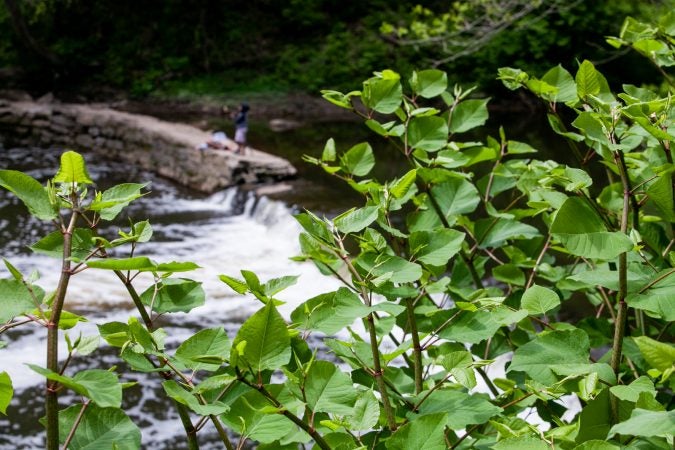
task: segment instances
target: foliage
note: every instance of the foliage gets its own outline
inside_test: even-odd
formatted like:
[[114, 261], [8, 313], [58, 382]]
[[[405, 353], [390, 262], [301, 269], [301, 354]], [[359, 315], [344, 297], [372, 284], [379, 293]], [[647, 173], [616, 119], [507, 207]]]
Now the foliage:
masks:
[[[61, 278], [54, 292], [48, 294], [6, 260], [11, 279], [1, 281], [0, 309], [10, 315], [0, 331], [30, 323], [47, 328], [48, 367], [31, 367], [47, 379], [46, 403], [47, 448], [140, 448], [139, 432], [120, 408], [124, 387], [114, 369], [95, 368], [69, 375], [69, 359], [58, 363], [59, 330], [74, 326], [80, 318], [64, 310], [68, 280], [83, 270], [108, 270], [120, 277], [141, 317], [99, 325], [99, 334], [133, 370], [157, 374], [181, 416], [190, 448], [199, 448], [195, 433], [208, 419], [214, 423], [226, 448], [234, 448], [224, 427], [264, 448], [293, 448], [309, 442], [322, 449], [498, 448], [503, 449], [671, 448], [674, 439], [672, 392], [675, 387], [675, 347], [671, 344], [675, 277], [673, 160], [671, 146], [675, 138], [675, 112], [670, 97], [630, 85], [615, 93], [592, 63], [584, 60], [573, 74], [557, 65], [540, 78], [518, 69], [502, 68], [499, 77], [509, 89], [527, 89], [546, 103], [552, 128], [567, 140], [578, 161], [575, 167], [536, 159], [537, 149], [509, 138], [503, 130], [482, 142], [460, 138], [487, 121], [487, 100], [468, 99], [471, 90], [448, 88], [448, 75], [436, 69], [413, 72], [406, 80], [390, 69], [377, 72], [356, 91], [323, 91], [327, 101], [356, 113], [374, 133], [388, 139], [410, 164], [409, 170], [385, 181], [368, 178], [378, 161], [367, 141], [344, 150], [330, 139], [319, 157], [304, 157], [364, 196], [362, 204], [328, 220], [308, 211], [299, 214], [301, 253], [294, 259], [312, 261], [322, 273], [338, 278], [345, 286], [301, 302], [287, 323], [278, 311], [277, 293], [296, 282], [295, 276], [263, 281], [250, 271], [219, 277], [237, 293], [250, 294], [260, 307], [231, 338], [220, 328], [200, 330], [174, 351], [164, 347], [166, 333], [155, 320], [165, 313], [186, 312], [203, 302], [203, 290], [183, 275], [197, 267], [189, 262], [156, 262], [135, 253], [151, 236], [150, 223], [138, 222], [114, 238], [99, 235], [97, 228], [142, 194], [143, 185], [122, 185], [103, 192], [88, 192], [91, 181], [81, 156], [66, 151], [56, 176], [44, 187], [27, 175], [0, 170], [1, 185], [15, 193], [37, 218], [55, 223], [58, 230], [33, 246], [62, 260]], [[594, 313], [569, 324], [558, 320], [575, 298], [594, 306]], [[89, 354], [98, 347], [98, 337], [66, 338], [68, 354]], [[82, 396], [83, 402], [58, 412], [58, 390], [71, 389]], [[631, 37], [646, 26], [629, 19], [616, 43], [644, 46]], [[325, 358], [307, 344], [309, 334], [321, 335], [332, 354]], [[141, 272], [153, 273], [154, 287], [138, 294], [133, 280]], [[13, 396], [11, 379], [0, 373], [0, 408]], [[671, 61], [673, 48], [663, 46], [650, 54], [656, 64]], [[672, 39], [675, 14], [663, 18], [657, 30]], [[548, 427], [541, 428], [520, 418], [535, 412]], [[504, 375], [489, 375], [499, 361], [507, 361]], [[562, 402], [570, 396], [582, 402], [580, 412]], [[572, 117], [571, 125], [560, 116], [563, 110]], [[661, 34], [650, 33], [648, 40], [660, 41]]]

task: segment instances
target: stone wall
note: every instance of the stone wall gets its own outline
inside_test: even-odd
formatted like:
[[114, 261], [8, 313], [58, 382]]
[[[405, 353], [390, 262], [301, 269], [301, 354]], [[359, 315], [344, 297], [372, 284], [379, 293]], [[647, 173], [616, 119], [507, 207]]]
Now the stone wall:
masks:
[[237, 155], [232, 150], [237, 146], [232, 140], [228, 142], [228, 150], [198, 150], [198, 146], [209, 139], [209, 134], [195, 127], [162, 121], [151, 117], [117, 111], [104, 106], [0, 100], [0, 138], [5, 146], [33, 146], [44, 147], [57, 146], [74, 149], [81, 152], [94, 152], [106, 158], [132, 163], [191, 188], [206, 192], [212, 192], [218, 189], [236, 184], [276, 180], [291, 177], [297, 173], [295, 169], [287, 160], [253, 149], [248, 149], [245, 155]]

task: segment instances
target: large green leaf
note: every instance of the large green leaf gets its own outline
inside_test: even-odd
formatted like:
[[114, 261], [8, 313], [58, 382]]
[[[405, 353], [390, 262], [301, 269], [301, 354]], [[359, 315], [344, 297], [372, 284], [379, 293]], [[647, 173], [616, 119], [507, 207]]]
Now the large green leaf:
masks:
[[633, 402], [637, 402], [640, 394], [647, 393], [654, 397], [656, 396], [656, 392], [655, 387], [651, 380], [646, 376], [641, 376], [628, 385], [619, 385], [610, 387], [610, 392], [616, 397], [622, 400]]
[[609, 232], [599, 216], [589, 203], [585, 199], [578, 197], [569, 197], [563, 204], [557, 213], [550, 229], [553, 236], [560, 240], [566, 249], [572, 254], [589, 258], [611, 259], [615, 258], [620, 254], [632, 250], [633, 244], [630, 238], [622, 232]]
[[411, 87], [416, 94], [426, 98], [432, 98], [438, 96], [446, 90], [448, 81], [447, 78], [447, 74], [443, 71], [435, 69], [429, 69], [416, 72], [413, 72], [410, 82]]
[[344, 233], [352, 233], [361, 231], [377, 219], [379, 207], [377, 206], [368, 206], [358, 209], [352, 209], [336, 217], [334, 220], [335, 225], [338, 230]]
[[205, 303], [205, 293], [200, 282], [187, 279], [177, 278], [163, 278], [156, 286], [152, 285], [140, 295], [141, 301], [148, 306], [152, 305], [153, 312], [161, 313], [187, 312]]
[[[63, 248], [64, 238], [62, 232], [57, 230], [44, 237], [30, 247], [32, 251], [52, 257], [59, 258], [63, 258]], [[91, 254], [93, 247], [92, 243], [93, 233], [89, 228], [76, 228], [72, 235], [71, 257], [78, 259], [83, 259]]]
[[[438, 205], [441, 214], [444, 214], [451, 226], [456, 220], [458, 215], [472, 213], [480, 201], [480, 196], [478, 191], [473, 184], [464, 179], [458, 178], [454, 178], [437, 185], [431, 189], [431, 194]], [[426, 212], [437, 219], [435, 208], [430, 203]]]
[[558, 65], [547, 72], [542, 78], [543, 81], [557, 88], [557, 92], [551, 96], [551, 101], [566, 103], [574, 103], [578, 100], [576, 83], [570, 73], [561, 66]]
[[[115, 408], [102, 408], [95, 405], [87, 406], [68, 449], [72, 450], [100, 450], [104, 449], [127, 450], [137, 450], [141, 448], [141, 431], [121, 409]], [[59, 437], [62, 443], [74, 425], [82, 409], [82, 405], [74, 405], [64, 410], [59, 412]]]
[[72, 151], [66, 151], [61, 156], [61, 163], [58, 171], [53, 180], [55, 182], [62, 183], [94, 184], [88, 173], [84, 159], [79, 153]]
[[597, 71], [592, 63], [588, 60], [584, 60], [578, 70], [575, 79], [577, 87], [577, 93], [579, 97], [583, 99], [590, 95], [596, 95], [600, 93], [601, 87], [601, 83]]
[[675, 209], [673, 197], [673, 187], [671, 175], [661, 175], [655, 182], [650, 185], [647, 191], [648, 197], [648, 204], [654, 206], [659, 212], [664, 219], [671, 222], [675, 222]]
[[105, 191], [101, 194], [100, 198], [94, 201], [90, 204], [89, 209], [99, 212], [102, 219], [107, 220], [112, 220], [132, 201], [142, 196], [141, 191], [148, 184], [124, 183], [113, 187]]
[[487, 422], [490, 418], [500, 413], [502, 409], [492, 404], [486, 395], [478, 394], [471, 394], [461, 391], [445, 389], [440, 389], [431, 393], [422, 404], [419, 410], [419, 414], [446, 413], [447, 426], [454, 430], [466, 428], [467, 425], [480, 424]]
[[341, 415], [347, 415], [352, 414], [354, 404], [356, 400], [356, 392], [350, 377], [339, 369], [333, 364], [327, 361], [315, 361], [311, 366], [307, 374], [304, 389], [305, 399], [308, 407], [315, 412], [323, 412]]
[[409, 240], [410, 254], [418, 261], [428, 265], [437, 266], [445, 265], [452, 257], [458, 253], [465, 238], [465, 233], [450, 229], [442, 229], [433, 232], [425, 231], [417, 231], [411, 234]]
[[79, 394], [91, 399], [94, 403], [103, 408], [120, 408], [122, 397], [122, 386], [118, 381], [118, 377], [116, 373], [100, 369], [90, 369], [78, 372], [72, 377], [65, 376], [35, 365], [27, 364], [31, 369], [51, 380], [56, 381]]
[[435, 413], [416, 417], [408, 423], [397, 430], [386, 442], [386, 448], [390, 450], [409, 450], [413, 449], [436, 450], [446, 450], [445, 436], [444, 432], [447, 420], [445, 414], [441, 413]]
[[377, 278], [380, 282], [389, 281], [393, 283], [405, 283], [417, 281], [422, 277], [422, 267], [415, 263], [412, 263], [401, 257], [384, 254], [378, 254], [367, 252], [360, 255], [355, 261], [356, 265], [374, 279]]
[[380, 414], [380, 408], [379, 403], [372, 390], [365, 390], [367, 391], [360, 392], [352, 410], [347, 417], [351, 430], [358, 431], [370, 430], [377, 424]]
[[189, 407], [193, 411], [200, 415], [207, 416], [212, 414], [219, 415], [229, 411], [229, 406], [222, 402], [218, 401], [208, 404], [201, 404], [195, 396], [182, 387], [175, 380], [168, 380], [161, 383], [167, 395], [177, 401], [177, 402]]
[[33, 311], [36, 306], [33, 300], [30, 292], [23, 282], [12, 279], [0, 279], [0, 325], [17, 316]]
[[557, 294], [553, 291], [547, 288], [535, 284], [524, 292], [521, 299], [521, 307], [527, 310], [530, 315], [538, 315], [543, 314], [560, 305], [560, 300]]
[[[232, 351], [238, 351], [238, 365], [243, 368], [250, 368], [256, 372], [269, 369], [277, 369], [289, 362], [291, 355], [290, 337], [285, 322], [272, 302], [268, 303], [243, 323], [234, 341]], [[244, 341], [243, 353], [237, 350]]]
[[383, 114], [390, 114], [396, 111], [400, 105], [403, 99], [402, 88], [399, 75], [389, 70], [386, 70], [382, 72], [380, 77], [373, 77], [363, 83], [362, 99], [365, 106]]
[[223, 328], [219, 327], [217, 328], [205, 329], [201, 330], [182, 343], [176, 350], [175, 357], [187, 367], [193, 370], [199, 370], [216, 371], [221, 365], [221, 363], [214, 363], [202, 362], [205, 358], [212, 357], [226, 359], [229, 355], [231, 344]]
[[672, 369], [675, 364], [675, 345], [660, 342], [646, 336], [633, 337], [633, 339], [637, 344], [646, 362], [653, 368], [657, 369], [662, 372]]
[[[295, 429], [295, 425], [290, 420], [278, 413], [276, 409], [271, 406], [268, 400], [256, 391], [250, 391], [240, 396], [231, 404], [230, 411], [221, 416], [225, 423], [237, 433], [263, 443], [270, 443], [282, 438]], [[274, 396], [278, 391], [278, 386], [265, 386]]]
[[474, 234], [481, 248], [500, 247], [508, 240], [530, 239], [541, 235], [539, 231], [533, 226], [513, 220], [501, 218], [496, 219], [492, 218], [487, 218], [476, 221]]
[[430, 116], [428, 117], [416, 117], [411, 120], [408, 129], [408, 144], [411, 148], [424, 150], [428, 152], [438, 151], [446, 146], [448, 138], [448, 127], [446, 122], [443, 118], [436, 116]]
[[18, 171], [12, 170], [0, 170], [0, 186], [15, 194], [26, 206], [31, 214], [35, 217], [41, 220], [51, 220], [56, 218], [57, 214], [55, 210], [52, 206], [47, 192], [39, 182], [30, 176]]
[[7, 408], [12, 400], [13, 394], [13, 388], [12, 381], [9, 375], [5, 372], [0, 372], [0, 412], [6, 415]]
[[514, 311], [504, 306], [499, 306], [489, 311], [484, 310], [472, 311], [465, 311], [461, 312], [457, 319], [444, 329], [439, 332], [439, 336], [445, 339], [458, 342], [464, 342], [476, 344], [491, 337], [503, 326], [507, 326], [518, 322], [527, 316], [527, 311], [523, 310]]
[[449, 131], [452, 133], [462, 133], [484, 124], [487, 120], [489, 116], [487, 108], [488, 99], [484, 99], [482, 100], [466, 100], [458, 104], [453, 112], [449, 127]]
[[530, 435], [520, 435], [522, 436], [513, 437], [506, 439], [500, 441], [492, 447], [495, 450], [549, 450], [550, 448], [546, 441]]
[[180, 262], [156, 263], [147, 257], [141, 256], [128, 258], [118, 259], [114, 258], [96, 259], [85, 262], [89, 267], [110, 270], [121, 270], [125, 271], [129, 270], [133, 271], [158, 272], [178, 272], [191, 271], [200, 267], [192, 262]]
[[614, 425], [610, 430], [608, 436], [610, 438], [616, 434], [647, 437], [654, 436], [673, 436], [675, 432], [675, 410], [667, 411], [653, 411], [636, 408], [632, 413], [630, 418], [626, 421]]
[[353, 323], [355, 319], [364, 317], [371, 312], [370, 308], [365, 306], [356, 294], [346, 288], [341, 288], [334, 292], [322, 294], [312, 298], [297, 307], [291, 314], [292, 321], [297, 324], [301, 329], [314, 330], [322, 332], [329, 335], [334, 334]]
[[557, 382], [558, 378], [554, 370], [558, 368], [564, 371], [566, 367], [576, 368], [582, 365], [588, 365], [590, 347], [588, 335], [582, 330], [578, 329], [570, 330], [557, 330], [541, 334], [531, 341], [518, 348], [514, 353], [513, 360], [507, 371], [522, 371], [534, 380], [549, 386]]
[[368, 174], [375, 165], [375, 160], [372, 148], [366, 141], [355, 145], [340, 157], [340, 167], [346, 172], [355, 176], [364, 176]]

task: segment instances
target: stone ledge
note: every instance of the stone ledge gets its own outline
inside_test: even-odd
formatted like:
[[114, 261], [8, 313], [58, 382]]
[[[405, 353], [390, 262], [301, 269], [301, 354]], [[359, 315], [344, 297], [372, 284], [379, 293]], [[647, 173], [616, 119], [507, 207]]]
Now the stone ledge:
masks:
[[210, 138], [209, 134], [195, 127], [163, 121], [152, 117], [113, 110], [103, 105], [89, 105], [0, 100], [0, 138], [6, 145], [25, 146], [50, 146], [54, 145], [71, 147], [83, 152], [93, 152], [107, 158], [132, 163], [191, 188], [205, 192], [211, 192], [231, 185], [289, 178], [296, 175], [296, 169], [285, 159], [248, 147], [246, 154], [240, 155], [233, 152], [237, 145], [231, 141], [226, 142], [226, 150], [197, 150], [198, 146]]

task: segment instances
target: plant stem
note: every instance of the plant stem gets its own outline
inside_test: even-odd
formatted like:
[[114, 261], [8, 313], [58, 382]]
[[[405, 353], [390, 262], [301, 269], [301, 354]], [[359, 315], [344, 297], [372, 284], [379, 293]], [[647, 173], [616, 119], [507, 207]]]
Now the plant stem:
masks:
[[[72, 248], [72, 237], [76, 224], [78, 216], [77, 212], [73, 211], [67, 228], [62, 229], [63, 239], [63, 249], [61, 274], [52, 305], [50, 317], [47, 326], [48, 330], [47, 337], [47, 369], [55, 373], [59, 373], [58, 364], [58, 351], [59, 323], [71, 274], [71, 263], [70, 259]], [[45, 407], [46, 411], [46, 429], [47, 433], [46, 446], [47, 450], [59, 450], [58, 398], [57, 382], [47, 380], [46, 387]], [[77, 200], [77, 196], [74, 192], [71, 196], [74, 205]]]
[[413, 344], [414, 368], [415, 390], [416, 394], [419, 394], [423, 389], [422, 362], [422, 351], [415, 317], [413, 300], [409, 298], [406, 301], [406, 306], [408, 318]]
[[[618, 313], [615, 323], [611, 362], [611, 367], [618, 380], [620, 369], [620, 365], [622, 358], [622, 347], [627, 317], [627, 305], [625, 301], [627, 293], [627, 252], [619, 254], [619, 288], [617, 294]], [[614, 152], [614, 156], [616, 164], [619, 170], [624, 193], [623, 200], [623, 207], [620, 226], [622, 233], [627, 233], [631, 194], [626, 165], [621, 153], [619, 152]], [[619, 411], [618, 398], [611, 396], [611, 405], [612, 423], [618, 423], [619, 419]]]
[[324, 450], [331, 450], [330, 446], [316, 430], [287, 409], [271, 394], [267, 391], [263, 385], [254, 384], [244, 378], [237, 368], [237, 374], [239, 377], [239, 381], [260, 392], [271, 404], [280, 409], [280, 413], [288, 418], [311, 436], [319, 447]]
[[[368, 329], [371, 351], [373, 358], [373, 375], [376, 380], [387, 419], [388, 425], [392, 432], [396, 430], [396, 425], [395, 416], [389, 400], [380, 359], [377, 337], [374, 320], [374, 314], [371, 312], [366, 318], [366, 325]], [[347, 266], [351, 274], [359, 281], [360, 287], [360, 294], [366, 306], [371, 306], [371, 302], [367, 294], [364, 281], [350, 260], [342, 240], [338, 238], [337, 240], [339, 244], [341, 252], [340, 256]]]
[[83, 405], [74, 422], [69, 433], [64, 442], [63, 450], [67, 450], [83, 417], [86, 410], [90, 403], [90, 401], [86, 401]]

